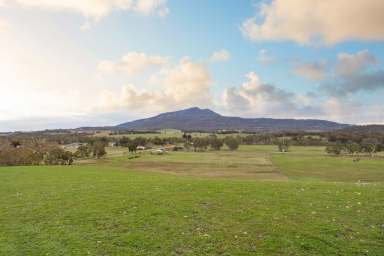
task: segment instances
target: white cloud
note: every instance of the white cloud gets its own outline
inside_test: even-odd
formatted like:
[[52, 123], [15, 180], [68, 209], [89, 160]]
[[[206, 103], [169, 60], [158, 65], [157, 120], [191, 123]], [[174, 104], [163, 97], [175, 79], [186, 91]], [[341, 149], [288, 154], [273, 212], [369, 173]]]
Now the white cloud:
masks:
[[211, 106], [212, 102], [210, 91], [212, 81], [209, 73], [203, 65], [192, 62], [189, 58], [183, 58], [178, 64], [168, 68], [164, 68], [157, 76], [151, 79], [160, 87], [156, 90], [139, 89], [133, 85], [128, 85], [124, 87], [120, 93], [108, 92], [104, 92], [104, 108], [113, 110], [120, 109], [127, 109], [134, 112], [150, 113], [195, 106]]
[[163, 17], [168, 15], [169, 13], [169, 9], [167, 6], [167, 0], [138, 0], [135, 9], [140, 12], [144, 14], [150, 15], [151, 14], [156, 13], [160, 16]]
[[141, 74], [153, 67], [161, 67], [167, 65], [169, 61], [169, 57], [156, 56], [152, 56], [142, 52], [129, 52], [118, 61], [114, 62], [109, 60], [101, 61], [98, 66], [99, 70], [100, 70], [106, 73], [118, 73], [125, 74], [129, 76], [132, 76]]
[[337, 58], [337, 73], [340, 75], [346, 76], [355, 74], [363, 72], [370, 68], [378, 63], [376, 57], [367, 50], [363, 50], [356, 53], [357, 54], [340, 53]]
[[217, 51], [212, 54], [210, 58], [211, 61], [213, 62], [228, 61], [230, 58], [231, 57], [230, 52], [224, 49]]
[[5, 28], [6, 30], [7, 25], [6, 21], [2, 19], [0, 19], [0, 31], [4, 30]]
[[54, 29], [51, 30], [49, 26], [44, 31], [52, 38], [60, 39], [54, 43], [48, 43], [40, 38], [34, 36], [33, 30], [29, 30], [29, 25], [23, 24], [24, 29], [18, 29], [18, 23], [12, 23], [5, 32], [1, 33], [0, 50], [0, 120], [21, 119], [31, 117], [58, 116], [65, 113], [69, 114], [87, 111], [88, 106], [94, 103], [100, 84], [95, 76], [95, 70], [88, 60], [78, 56], [84, 56], [82, 50], [75, 47], [68, 47], [71, 43], [65, 38], [60, 38], [60, 33]]
[[167, 0], [0, 0], [0, 6], [3, 5], [40, 8], [56, 11], [65, 11], [78, 13], [88, 18], [95, 20], [99, 20], [115, 11], [132, 11], [144, 14], [155, 14], [160, 16], [164, 16], [168, 14], [169, 10], [167, 6]]
[[382, 13], [384, 9], [384, 1], [380, 0], [324, 0], [320, 1], [298, 0], [272, 0], [272, 2], [261, 4], [257, 17], [250, 18], [243, 23], [241, 29], [244, 35], [250, 39], [255, 41], [270, 40], [289, 40], [297, 42], [301, 44], [321, 43], [329, 45], [348, 40], [384, 40], [384, 16]]
[[8, 22], [7, 23], [4, 19], [0, 19], [0, 32], [5, 31], [7, 30], [9, 25]]
[[326, 64], [326, 62], [322, 61], [323, 62], [313, 63], [307, 63], [299, 64], [294, 68], [295, 73], [307, 79], [316, 81], [325, 79], [327, 75]]
[[238, 87], [227, 88], [224, 92], [222, 98], [225, 107], [234, 112], [246, 112], [254, 114], [270, 115], [283, 114], [283, 112], [292, 112], [297, 108], [295, 101], [297, 99], [295, 94], [276, 87], [272, 85], [263, 83], [259, 78], [256, 73], [252, 72], [246, 75], [248, 81], [245, 82]]
[[376, 102], [369, 105], [360, 103], [349, 98], [329, 97], [323, 104], [323, 118], [329, 120], [333, 120], [346, 123], [353, 124], [383, 124], [383, 117], [384, 109], [382, 104]]

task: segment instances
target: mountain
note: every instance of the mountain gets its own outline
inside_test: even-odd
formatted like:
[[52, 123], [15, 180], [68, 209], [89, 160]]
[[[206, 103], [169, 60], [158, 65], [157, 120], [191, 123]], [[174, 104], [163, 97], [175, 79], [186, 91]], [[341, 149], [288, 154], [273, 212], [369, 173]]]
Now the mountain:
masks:
[[303, 120], [293, 119], [252, 118], [244, 118], [223, 116], [208, 109], [202, 109], [195, 107], [187, 109], [173, 112], [164, 113], [154, 117], [138, 120], [121, 124], [116, 126], [117, 129], [132, 130], [142, 130], [151, 131], [163, 129], [176, 129], [184, 131], [207, 131], [230, 130], [239, 130], [256, 132], [257, 131], [330, 131], [347, 127], [350, 125], [328, 121], [307, 119]]

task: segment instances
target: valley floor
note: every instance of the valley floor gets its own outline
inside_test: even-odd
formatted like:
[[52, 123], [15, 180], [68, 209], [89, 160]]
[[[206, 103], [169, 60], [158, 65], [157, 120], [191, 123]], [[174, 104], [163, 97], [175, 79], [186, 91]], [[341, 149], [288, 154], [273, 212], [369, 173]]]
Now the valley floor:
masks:
[[365, 158], [355, 164], [350, 157], [331, 157], [323, 155], [324, 149], [319, 147], [292, 147], [290, 153], [278, 154], [273, 146], [244, 146], [235, 152], [172, 152], [162, 156], [155, 156], [145, 152], [133, 157], [118, 148], [110, 149], [108, 158], [89, 162], [84, 161], [73, 166], [49, 166], [0, 168], [0, 255], [384, 255], [384, 158], [378, 157], [373, 159]]

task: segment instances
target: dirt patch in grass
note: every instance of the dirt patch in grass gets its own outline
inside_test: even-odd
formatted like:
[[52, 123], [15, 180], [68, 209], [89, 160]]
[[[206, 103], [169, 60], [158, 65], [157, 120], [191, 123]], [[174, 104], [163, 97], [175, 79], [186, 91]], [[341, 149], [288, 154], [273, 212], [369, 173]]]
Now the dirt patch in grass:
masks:
[[125, 163], [124, 167], [131, 169], [142, 171], [148, 171], [165, 173], [177, 175], [216, 177], [224, 177], [228, 178], [232, 177], [245, 178], [252, 178], [260, 180], [287, 180], [286, 176], [280, 173], [277, 168], [270, 163], [256, 164], [249, 164], [237, 163], [229, 164], [217, 162], [208, 163], [174, 162], [170, 161], [166, 162], [146, 161], [133, 161]]

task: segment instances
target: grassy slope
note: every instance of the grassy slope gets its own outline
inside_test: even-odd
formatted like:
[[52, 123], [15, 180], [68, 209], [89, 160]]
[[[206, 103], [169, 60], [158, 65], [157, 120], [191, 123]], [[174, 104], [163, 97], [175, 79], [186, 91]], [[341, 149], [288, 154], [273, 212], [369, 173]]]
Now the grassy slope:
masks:
[[[310, 176], [312, 181], [299, 180], [286, 182], [263, 182], [252, 180], [220, 179], [165, 175], [151, 172], [133, 171], [126, 167], [127, 161], [120, 157], [92, 164], [63, 167], [26, 167], [0, 168], [0, 255], [198, 255], [384, 255], [384, 209], [383, 205], [384, 183], [363, 184], [322, 182], [314, 179], [325, 179], [309, 172], [294, 174], [290, 166], [297, 161], [296, 154], [311, 158], [320, 157], [318, 148], [293, 148], [290, 154], [274, 156], [281, 167], [288, 168], [283, 171], [295, 178]], [[172, 154], [165, 157], [162, 161], [187, 161], [204, 163], [204, 159], [195, 155], [184, 157]], [[273, 152], [275, 147], [243, 147], [235, 154]], [[344, 169], [345, 173], [336, 177], [348, 179], [349, 170]], [[292, 157], [288, 164], [281, 160]]]

